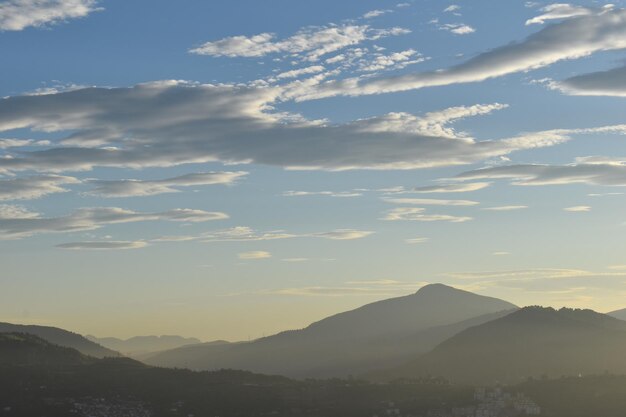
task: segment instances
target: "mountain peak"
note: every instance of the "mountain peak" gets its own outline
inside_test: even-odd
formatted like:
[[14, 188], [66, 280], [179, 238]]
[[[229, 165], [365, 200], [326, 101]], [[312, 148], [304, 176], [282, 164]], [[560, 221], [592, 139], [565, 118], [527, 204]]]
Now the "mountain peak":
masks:
[[436, 292], [439, 293], [457, 291], [462, 291], [453, 287], [440, 283], [431, 283], [433, 284], [428, 284], [420, 288], [415, 294], [434, 293]]

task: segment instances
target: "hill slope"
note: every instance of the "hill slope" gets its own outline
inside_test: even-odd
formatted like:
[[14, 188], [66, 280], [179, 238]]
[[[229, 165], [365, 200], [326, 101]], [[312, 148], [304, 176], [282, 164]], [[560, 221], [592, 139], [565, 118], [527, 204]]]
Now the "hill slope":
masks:
[[464, 330], [442, 343], [433, 350], [400, 369], [386, 373], [386, 378], [403, 377], [413, 377], [427, 375], [442, 376], [457, 382], [484, 384], [499, 382], [513, 383], [522, 381], [529, 377], [600, 374], [605, 372], [626, 373], [626, 322], [589, 310], [562, 309], [558, 311], [550, 308], [528, 307], [496, 320]]
[[142, 355], [155, 352], [172, 349], [188, 345], [201, 343], [200, 339], [192, 338], [186, 338], [174, 335], [152, 336], [136, 336], [125, 340], [113, 337], [98, 338], [87, 334], [85, 337], [92, 342], [97, 343], [107, 348], [124, 354], [130, 356]]
[[278, 374], [294, 377], [328, 377], [362, 373], [369, 370], [392, 366], [416, 354], [425, 352], [457, 331], [464, 329], [463, 325], [455, 329], [432, 331], [433, 328], [455, 324], [475, 318], [517, 308], [508, 302], [463, 291], [439, 284], [422, 287], [416, 294], [381, 301], [329, 317], [313, 324], [304, 329], [284, 332], [252, 342], [227, 345], [191, 346], [164, 352], [146, 360], [147, 364], [172, 367], [187, 367], [193, 369], [215, 369], [224, 368], [243, 369], [261, 373]]
[[626, 320], [626, 309], [620, 309], [622, 310], [618, 310], [608, 313], [608, 315], [621, 320]]
[[90, 363], [96, 359], [86, 356], [77, 351], [77, 350], [52, 344], [45, 340], [32, 334], [20, 333], [0, 333], [0, 366], [52, 366], [57, 367]]
[[43, 326], [29, 325], [22, 325], [6, 323], [0, 323], [0, 333], [24, 333], [37, 336], [55, 345], [72, 348], [77, 350], [83, 354], [98, 358], [109, 357], [116, 357], [121, 355], [117, 352], [106, 348], [98, 344], [93, 342], [78, 334], [67, 331], [59, 328]]

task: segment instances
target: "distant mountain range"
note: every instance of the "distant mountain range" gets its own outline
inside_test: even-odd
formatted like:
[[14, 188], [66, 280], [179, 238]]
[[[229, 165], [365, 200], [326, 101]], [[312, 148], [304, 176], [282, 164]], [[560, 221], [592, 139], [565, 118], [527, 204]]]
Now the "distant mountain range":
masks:
[[518, 383], [530, 377], [602, 374], [607, 371], [626, 375], [626, 330], [626, 309], [604, 315], [590, 310], [555, 309], [538, 307], [519, 308], [503, 300], [482, 296], [440, 284], [431, 284], [413, 294], [372, 303], [353, 310], [328, 317], [303, 329], [287, 331], [253, 341], [232, 343], [221, 341], [202, 343], [197, 339], [177, 336], [141, 336], [128, 339], [86, 337], [53, 327], [19, 325], [0, 323], [0, 334], [9, 332], [35, 335], [53, 344], [75, 349], [83, 355], [100, 358], [120, 356], [119, 351], [152, 366], [201, 370], [236, 369], [259, 373], [299, 378], [319, 378], [355, 376], [387, 381], [399, 378], [420, 379], [432, 377], [443, 377], [452, 381], [471, 384]]
[[197, 370], [209, 370], [225, 368], [242, 369], [260, 373], [277, 374], [293, 377], [329, 377], [361, 374], [370, 370], [387, 368], [401, 363], [418, 354], [425, 353], [447, 338], [468, 327], [483, 323], [515, 310], [516, 306], [508, 302], [463, 291], [439, 284], [424, 286], [415, 294], [372, 303], [356, 309], [329, 317], [300, 330], [287, 331], [251, 342], [229, 344], [217, 343], [183, 347], [159, 353], [145, 359], [146, 364], [170, 367], [184, 367]]
[[120, 352], [125, 355], [135, 357], [155, 352], [172, 349], [187, 345], [198, 344], [202, 342], [199, 339], [193, 338], [186, 338], [174, 335], [152, 336], [137, 336], [125, 340], [112, 337], [98, 338], [91, 335], [85, 335], [87, 339], [113, 350]]
[[412, 378], [427, 375], [441, 376], [455, 382], [480, 384], [507, 383], [519, 383], [531, 377], [559, 377], [563, 375], [584, 375], [609, 373], [626, 374], [626, 322], [589, 310], [560, 309], [527, 307], [495, 320], [463, 330], [442, 343], [430, 352], [394, 370], [383, 372], [376, 376], [391, 379], [405, 377]]
[[91, 341], [80, 335], [66, 330], [54, 327], [31, 325], [22, 325], [6, 323], [0, 323], [0, 333], [23, 333], [37, 336], [53, 344], [74, 349], [85, 355], [97, 358], [112, 357], [117, 357], [121, 355], [116, 351], [109, 349]]

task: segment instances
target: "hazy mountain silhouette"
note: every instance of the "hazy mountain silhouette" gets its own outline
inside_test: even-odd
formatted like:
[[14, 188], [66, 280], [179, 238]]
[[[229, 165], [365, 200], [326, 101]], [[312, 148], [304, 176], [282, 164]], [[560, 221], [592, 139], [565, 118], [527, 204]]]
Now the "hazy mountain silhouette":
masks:
[[71, 365], [86, 364], [97, 360], [89, 357], [72, 348], [62, 347], [51, 343], [35, 335], [23, 333], [0, 333], [0, 366], [28, 366], [59, 367]]
[[455, 382], [485, 384], [498, 382], [513, 383], [522, 381], [529, 377], [600, 374], [608, 371], [616, 373], [626, 373], [626, 322], [589, 310], [560, 309], [527, 307], [498, 319], [466, 329], [442, 343], [433, 350], [400, 368], [379, 375], [384, 375], [387, 379], [401, 377], [415, 377], [429, 375], [445, 377]]
[[54, 327], [31, 325], [22, 325], [6, 323], [0, 323], [0, 333], [12, 332], [15, 333], [24, 333], [37, 336], [53, 344], [78, 350], [80, 353], [98, 358], [109, 357], [116, 357], [121, 355], [118, 352], [111, 350], [91, 341], [80, 335], [69, 331]]
[[620, 309], [622, 310], [618, 310], [608, 313], [608, 315], [621, 320], [626, 320], [626, 309]]
[[424, 286], [414, 294], [372, 303], [353, 310], [335, 315], [314, 323], [302, 330], [292, 330], [246, 343], [189, 346], [159, 353], [146, 360], [147, 364], [171, 367], [185, 367], [198, 370], [207, 370], [223, 368], [242, 369], [263, 373], [285, 375], [293, 377], [326, 377], [359, 374], [365, 371], [393, 366], [417, 354], [426, 352], [442, 341], [466, 327], [493, 319], [492, 314], [517, 308], [513, 304], [493, 298], [481, 296], [439, 284]]
[[177, 348], [182, 346], [201, 343], [200, 339], [192, 338], [186, 338], [174, 335], [152, 336], [136, 336], [125, 340], [117, 338], [111, 337], [98, 338], [91, 335], [85, 335], [86, 338], [107, 348], [120, 352], [125, 355], [130, 356], [134, 356], [143, 355], [155, 352]]

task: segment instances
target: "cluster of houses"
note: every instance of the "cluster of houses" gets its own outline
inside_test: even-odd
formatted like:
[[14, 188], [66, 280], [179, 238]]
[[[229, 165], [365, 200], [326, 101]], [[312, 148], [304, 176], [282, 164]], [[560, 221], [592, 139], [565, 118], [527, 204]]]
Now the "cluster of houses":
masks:
[[434, 409], [430, 410], [423, 416], [416, 416], [409, 414], [403, 414], [399, 408], [393, 403], [388, 403], [382, 415], [377, 417], [516, 417], [537, 416], [541, 414], [541, 408], [531, 399], [524, 394], [519, 392], [514, 394], [507, 392], [500, 387], [490, 390], [483, 388], [477, 388], [474, 394], [475, 404], [463, 407], [458, 407], [450, 409]]
[[108, 399], [86, 397], [79, 400], [72, 400], [73, 412], [79, 416], [88, 417], [151, 417], [151, 412], [146, 408], [144, 404], [138, 401], [106, 400]]

